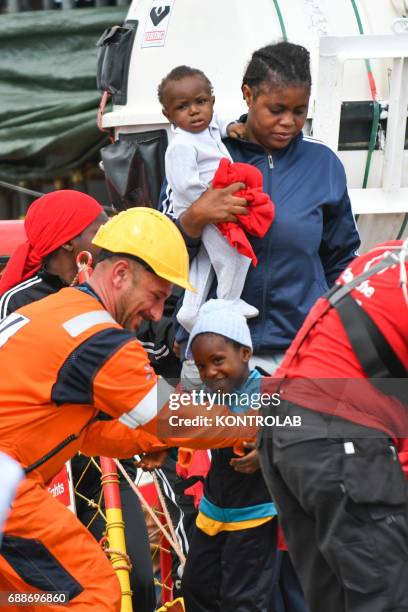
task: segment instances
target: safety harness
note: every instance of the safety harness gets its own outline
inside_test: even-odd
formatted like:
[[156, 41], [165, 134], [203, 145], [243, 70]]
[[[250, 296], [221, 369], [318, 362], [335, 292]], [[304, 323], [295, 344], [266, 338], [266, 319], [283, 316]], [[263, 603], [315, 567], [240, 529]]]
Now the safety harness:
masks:
[[[407, 378], [407, 370], [400, 360], [391, 346], [371, 317], [363, 310], [352, 296], [351, 291], [362, 284], [366, 280], [393, 265], [402, 264], [393, 252], [385, 256], [383, 260], [363, 273], [357, 276], [351, 281], [344, 285], [335, 285], [321, 298], [326, 300], [326, 305], [318, 318], [303, 326], [297, 338], [297, 346], [288, 363], [285, 363], [287, 370], [306, 338], [314, 327], [331, 308], [335, 308], [355, 354], [367, 376], [373, 379], [373, 384], [377, 386], [375, 379], [395, 378]], [[393, 387], [389, 392], [403, 402], [407, 402], [406, 390]], [[381, 391], [387, 388], [381, 385]]]
[[332, 306], [336, 309], [354, 352], [366, 374], [371, 378], [403, 378], [407, 377], [407, 371], [393, 349], [371, 317], [358, 304], [349, 293], [343, 295], [337, 285], [334, 290], [330, 291], [326, 296]]

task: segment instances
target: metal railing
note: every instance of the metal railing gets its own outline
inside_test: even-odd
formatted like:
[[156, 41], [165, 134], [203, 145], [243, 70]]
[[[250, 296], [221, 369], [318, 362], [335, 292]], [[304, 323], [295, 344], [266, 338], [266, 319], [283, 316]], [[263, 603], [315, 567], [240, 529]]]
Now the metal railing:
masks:
[[362, 36], [326, 37], [320, 39], [319, 68], [313, 125], [313, 134], [337, 151], [338, 146], [339, 130], [343, 88], [344, 65], [346, 61], [370, 58], [393, 59], [393, 67], [390, 76], [390, 91], [387, 103], [387, 130], [384, 154], [384, 166], [380, 188], [354, 189], [349, 190], [354, 212], [358, 214], [381, 213], [407, 213], [408, 187], [402, 187], [405, 134], [404, 126], [407, 120], [408, 94], [408, 34], [398, 35], [368, 35]]

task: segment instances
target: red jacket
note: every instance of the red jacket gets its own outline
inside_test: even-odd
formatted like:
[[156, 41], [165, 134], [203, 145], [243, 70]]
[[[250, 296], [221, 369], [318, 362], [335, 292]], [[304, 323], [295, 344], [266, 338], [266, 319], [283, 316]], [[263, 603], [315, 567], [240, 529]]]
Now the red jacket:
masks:
[[257, 265], [257, 258], [245, 232], [260, 237], [264, 236], [273, 222], [275, 211], [274, 205], [267, 194], [262, 191], [263, 180], [261, 172], [252, 165], [244, 163], [232, 163], [226, 158], [222, 158], [211, 185], [215, 188], [223, 188], [236, 182], [245, 183], [246, 188], [236, 192], [234, 196], [245, 198], [249, 205], [249, 212], [247, 216], [239, 215], [238, 223], [227, 222], [218, 224], [219, 229], [233, 247], [241, 254], [250, 258], [253, 264]]
[[[383, 395], [367, 382], [367, 376], [357, 358], [335, 308], [326, 312], [327, 301], [322, 297], [316, 303], [298, 333], [279, 368], [273, 375], [277, 378], [287, 377], [290, 381], [285, 391], [286, 399], [309, 409], [327, 413], [335, 412], [338, 416], [366, 427], [382, 430], [397, 442], [397, 438], [406, 437], [408, 430], [408, 411], [397, 399]], [[408, 311], [401, 288], [399, 265], [394, 265], [366, 280], [350, 293], [378, 327], [404, 366], [408, 369]], [[391, 250], [402, 243], [396, 241], [379, 245], [353, 261], [340, 276], [337, 283], [344, 284], [376, 264]]]

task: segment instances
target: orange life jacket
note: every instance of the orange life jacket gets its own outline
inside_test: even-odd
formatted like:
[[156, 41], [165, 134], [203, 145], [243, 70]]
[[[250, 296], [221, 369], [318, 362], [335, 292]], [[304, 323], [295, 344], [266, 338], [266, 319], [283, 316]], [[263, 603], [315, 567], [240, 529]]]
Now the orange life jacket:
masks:
[[[242, 440], [253, 438], [254, 434], [244, 431], [239, 427], [177, 427], [175, 431], [168, 426], [172, 412], [168, 405], [161, 409], [167, 398], [159, 399], [157, 379], [143, 347], [133, 334], [123, 329], [104, 308], [97, 296], [76, 288], [67, 288], [20, 309], [0, 321], [0, 449], [20, 462], [30, 477], [46, 482], [60, 470], [65, 462], [79, 450], [88, 455], [104, 455], [122, 458], [143, 452], [154, 452], [172, 446], [189, 446], [193, 448], [220, 448], [242, 444]], [[178, 413], [191, 416], [191, 410], [204, 418], [207, 414], [207, 406], [186, 402]], [[221, 416], [230, 413], [225, 406], [214, 406], [211, 414]], [[100, 411], [112, 417], [111, 421], [95, 420]]]
[[47, 482], [80, 447], [88, 426], [101, 410], [132, 428], [152, 420], [158, 407], [149, 395], [156, 386], [156, 376], [149, 363], [145, 351], [133, 334], [124, 330], [109, 314], [97, 298], [75, 288], [66, 288], [55, 294], [18, 310], [0, 322], [0, 449], [14, 457], [26, 468], [38, 462], [57, 449], [53, 455], [32, 473]]

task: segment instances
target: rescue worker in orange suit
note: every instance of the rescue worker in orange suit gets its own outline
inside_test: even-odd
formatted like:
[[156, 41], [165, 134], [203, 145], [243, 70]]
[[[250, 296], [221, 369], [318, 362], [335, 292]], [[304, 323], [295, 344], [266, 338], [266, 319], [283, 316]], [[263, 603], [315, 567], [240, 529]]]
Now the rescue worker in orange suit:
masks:
[[259, 444], [264, 476], [279, 511], [279, 516], [291, 558], [302, 585], [311, 612], [363, 612], [408, 611], [408, 485], [404, 474], [408, 461], [407, 445], [408, 429], [408, 292], [407, 288], [408, 240], [386, 243], [357, 258], [346, 268], [333, 289], [316, 303], [287, 353], [275, 376], [280, 379], [281, 402], [274, 415], [277, 419], [301, 419], [301, 426], [268, 428], [264, 425]]
[[[76, 517], [45, 490], [44, 484], [79, 450], [88, 455], [127, 457], [137, 453], [162, 451], [169, 446], [180, 445], [195, 447], [226, 447], [238, 443], [237, 432], [210, 440], [207, 433], [197, 428], [184, 438], [170, 437], [163, 440], [157, 436], [157, 379], [144, 350], [133, 334], [143, 318], [158, 320], [173, 283], [191, 290], [188, 280], [188, 255], [183, 238], [173, 222], [153, 209], [137, 208], [120, 213], [100, 228], [92, 243], [101, 249], [100, 257], [89, 283], [73, 288], [65, 288], [57, 293], [17, 310], [0, 322], [0, 368], [3, 374], [0, 383], [0, 450], [23, 465], [27, 477], [19, 487], [5, 528], [0, 558], [0, 591], [58, 591], [68, 593], [68, 608], [82, 611], [116, 612], [120, 611], [120, 589], [111, 565], [93, 538]], [[110, 416], [112, 420], [97, 420], [100, 411]], [[225, 408], [219, 406], [218, 415], [229, 413]], [[187, 415], [192, 405], [181, 408]]]
[[[100, 225], [108, 219], [98, 201], [88, 195], [75, 190], [59, 190], [48, 193], [34, 201], [30, 206], [24, 221], [28, 241], [20, 245], [10, 259], [5, 275], [0, 282], [0, 320], [19, 308], [50, 295], [71, 284], [77, 275], [76, 256], [83, 250], [90, 251], [94, 259], [99, 250], [91, 242]], [[120, 491], [123, 516], [126, 527], [125, 531], [126, 549], [131, 561], [130, 580], [133, 606], [140, 612], [153, 612], [156, 607], [156, 596], [149, 540], [144, 515], [139, 501], [124, 478], [120, 475]], [[99, 499], [101, 495], [100, 469], [85, 456], [76, 455], [71, 462], [75, 492], [76, 515], [99, 542], [104, 534], [107, 525], [98, 511], [86, 501]], [[134, 480], [137, 472], [133, 457], [122, 462], [130, 477]], [[102, 513], [106, 509], [102, 500]], [[157, 324], [150, 321], [152, 327]]]

